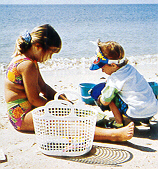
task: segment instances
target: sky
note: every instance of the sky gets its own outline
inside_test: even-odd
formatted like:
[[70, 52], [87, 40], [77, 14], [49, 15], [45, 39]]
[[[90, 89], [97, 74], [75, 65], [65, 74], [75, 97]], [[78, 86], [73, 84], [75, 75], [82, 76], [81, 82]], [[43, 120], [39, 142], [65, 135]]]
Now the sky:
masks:
[[0, 4], [158, 4], [158, 0], [0, 0]]

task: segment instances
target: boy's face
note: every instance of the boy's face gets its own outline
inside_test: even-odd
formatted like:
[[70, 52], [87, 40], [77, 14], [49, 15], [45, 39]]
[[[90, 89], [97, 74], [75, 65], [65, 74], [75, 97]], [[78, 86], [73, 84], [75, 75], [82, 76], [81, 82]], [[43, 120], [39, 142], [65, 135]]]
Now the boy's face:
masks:
[[101, 69], [103, 70], [101, 71], [107, 74], [110, 75], [118, 70], [118, 66], [116, 64], [112, 63], [111, 65], [107, 64], [105, 64]]

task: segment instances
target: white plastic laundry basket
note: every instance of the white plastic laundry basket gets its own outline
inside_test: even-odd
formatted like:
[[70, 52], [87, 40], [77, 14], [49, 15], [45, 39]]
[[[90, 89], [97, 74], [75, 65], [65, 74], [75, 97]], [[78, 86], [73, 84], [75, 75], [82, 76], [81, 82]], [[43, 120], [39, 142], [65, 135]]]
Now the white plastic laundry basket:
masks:
[[48, 102], [45, 106], [34, 109], [32, 113], [33, 114], [33, 118], [36, 137], [37, 144], [38, 144], [42, 152], [47, 155], [64, 156], [77, 156], [82, 155], [86, 153], [91, 150], [93, 141], [96, 122], [97, 113], [90, 106], [84, 105], [84, 103], [80, 101], [73, 105], [69, 102], [64, 100], [56, 100], [61, 92], [56, 95], [55, 100]]

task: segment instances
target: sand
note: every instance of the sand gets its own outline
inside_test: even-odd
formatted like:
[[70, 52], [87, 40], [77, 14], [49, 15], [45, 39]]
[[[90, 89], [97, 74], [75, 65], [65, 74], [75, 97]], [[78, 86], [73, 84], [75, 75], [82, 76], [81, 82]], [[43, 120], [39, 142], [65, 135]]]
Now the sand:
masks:
[[[73, 159], [59, 157], [47, 156], [42, 153], [36, 143], [36, 138], [34, 134], [17, 132], [11, 125], [8, 119], [6, 111], [6, 104], [4, 98], [4, 92], [3, 87], [4, 75], [0, 75], [0, 158], [2, 158], [3, 153], [7, 159], [5, 161], [0, 159], [0, 168], [9, 169], [19, 169], [21, 168], [26, 169], [30, 168], [33, 169], [54, 168], [65, 169], [63, 168], [88, 169], [101, 169], [106, 167], [109, 168], [121, 168], [125, 169], [130, 168], [139, 168], [146, 169], [151, 168], [156, 169], [158, 165], [158, 126], [157, 122], [158, 118], [156, 114], [156, 121], [152, 124], [151, 128], [146, 127], [142, 129], [135, 128], [135, 132], [133, 137], [131, 140], [124, 142], [111, 142], [107, 141], [101, 142], [93, 142], [94, 146], [89, 157], [91, 157], [100, 160], [102, 159], [107, 162], [104, 164], [89, 164], [84, 160], [79, 160], [83, 162], [76, 162], [71, 160]], [[107, 76], [100, 71], [90, 71], [84, 68], [76, 69], [71, 69], [52, 71], [43, 71], [41, 72], [45, 81], [52, 87], [58, 91], [65, 90], [71, 90], [80, 93], [79, 84], [84, 82], [95, 83], [99, 83], [105, 81]], [[142, 75], [143, 74], [147, 81], [151, 81], [158, 82], [158, 75], [157, 64], [149, 64], [147, 65], [135, 65]], [[98, 151], [101, 151], [102, 147], [105, 152], [101, 155], [95, 153]], [[117, 163], [115, 164], [111, 165], [110, 161]], [[83, 157], [80, 157], [75, 159], [78, 161], [77, 159], [83, 159]], [[118, 162], [118, 158], [122, 159], [122, 161]], [[112, 115], [111, 111], [108, 116]]]

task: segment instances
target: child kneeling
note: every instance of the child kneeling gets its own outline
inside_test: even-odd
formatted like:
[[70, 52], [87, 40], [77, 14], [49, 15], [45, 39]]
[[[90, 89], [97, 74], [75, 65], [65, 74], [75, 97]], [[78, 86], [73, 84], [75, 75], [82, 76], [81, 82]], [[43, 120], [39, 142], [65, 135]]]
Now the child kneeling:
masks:
[[158, 102], [154, 94], [152, 89], [149, 84], [139, 72], [132, 66], [128, 62], [124, 55], [124, 50], [121, 45], [116, 42], [111, 41], [105, 42], [100, 42], [99, 40], [98, 44], [97, 53], [96, 51], [97, 59], [93, 63], [90, 68], [90, 70], [96, 70], [101, 68], [106, 74], [110, 75], [107, 80], [106, 84], [97, 100], [98, 105], [108, 106], [113, 113], [115, 118], [115, 120], [111, 126], [116, 128], [123, 127], [123, 114], [132, 120], [132, 121], [137, 122], [149, 123], [149, 121], [158, 111]]

